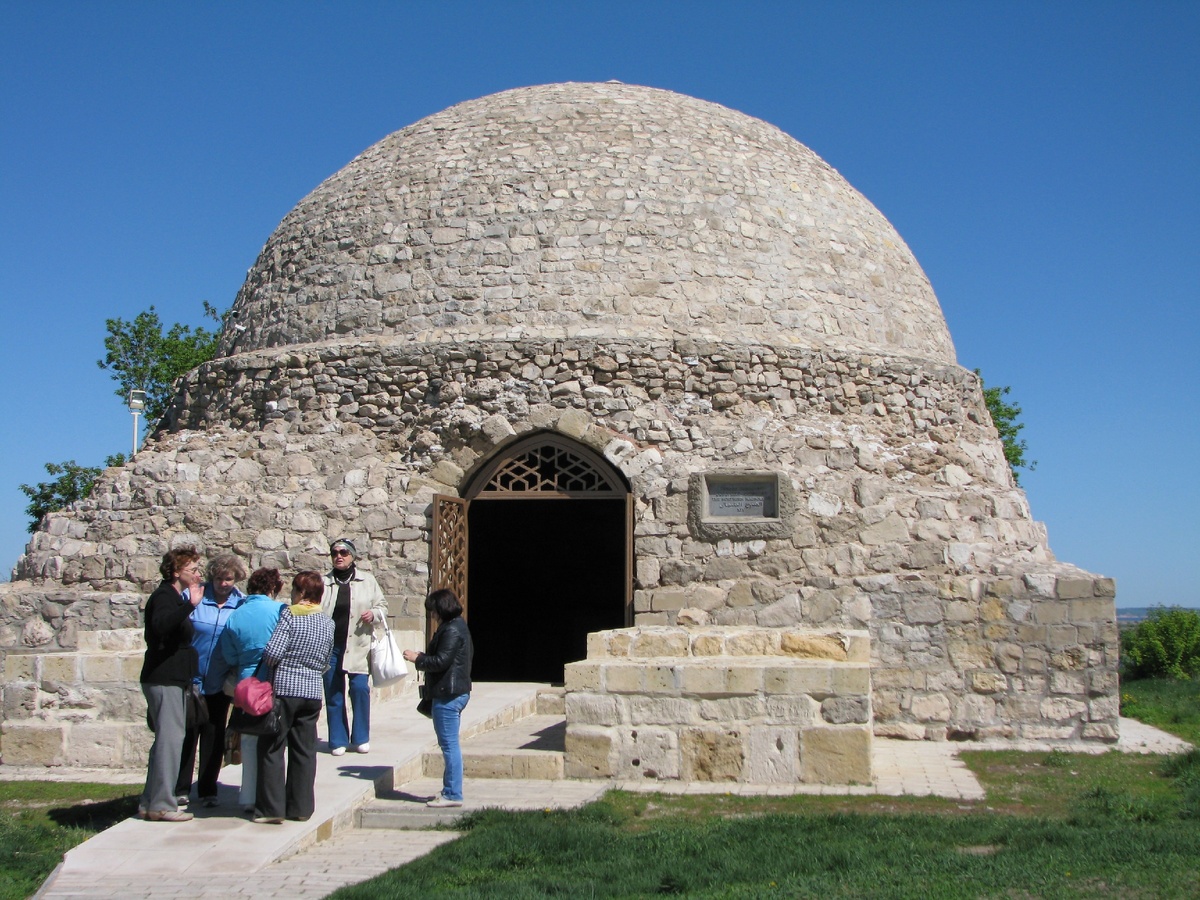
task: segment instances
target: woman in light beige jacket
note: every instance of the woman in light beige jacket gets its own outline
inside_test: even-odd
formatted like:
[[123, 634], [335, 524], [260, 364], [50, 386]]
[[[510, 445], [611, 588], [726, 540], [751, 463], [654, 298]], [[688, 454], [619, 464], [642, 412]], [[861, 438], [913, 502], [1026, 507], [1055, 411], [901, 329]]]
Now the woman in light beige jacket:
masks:
[[[387, 613], [387, 603], [374, 576], [356, 568], [357, 550], [351, 541], [343, 538], [333, 542], [330, 547], [332, 570], [324, 576], [325, 590], [320, 609], [334, 620], [335, 641], [331, 664], [324, 677], [329, 748], [332, 755], [341, 756], [350, 745], [359, 753], [370, 752], [370, 716], [369, 652], [375, 628], [383, 626]], [[347, 687], [349, 691], [353, 725], [352, 731], [346, 707]]]

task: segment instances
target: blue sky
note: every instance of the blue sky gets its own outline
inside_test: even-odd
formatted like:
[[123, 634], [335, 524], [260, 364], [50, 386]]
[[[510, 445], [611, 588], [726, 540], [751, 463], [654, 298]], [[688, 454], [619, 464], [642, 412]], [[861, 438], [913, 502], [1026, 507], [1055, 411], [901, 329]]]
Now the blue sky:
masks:
[[814, 149], [887, 215], [922, 263], [941, 301], [962, 366], [981, 368], [990, 383], [1011, 385], [1037, 469], [1022, 476], [1035, 517], [1045, 522], [1057, 557], [1118, 580], [1118, 606], [1176, 603], [1199, 607], [1200, 379], [1200, 4], [1180, 2], [930, 3], [686, 3], [610, 0], [595, 3], [23, 2], [0, 0], [0, 293], [7, 326], [1, 329], [0, 568], [7, 572], [28, 539], [20, 484], [45, 480], [44, 462], [71, 459], [89, 465], [130, 447], [132, 422], [107, 373], [98, 368], [107, 317], [131, 318], [153, 303], [167, 322], [201, 323], [202, 300], [226, 309], [268, 235], [296, 202], [373, 141], [453, 103], [525, 84], [613, 79], [665, 88], [717, 102], [767, 120]]

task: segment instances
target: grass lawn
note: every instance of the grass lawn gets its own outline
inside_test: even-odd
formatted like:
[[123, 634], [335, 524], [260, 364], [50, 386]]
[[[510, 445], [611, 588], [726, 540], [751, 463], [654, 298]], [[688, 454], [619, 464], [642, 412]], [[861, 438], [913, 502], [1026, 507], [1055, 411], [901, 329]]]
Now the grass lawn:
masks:
[[[668, 893], [693, 897], [970, 898], [1147, 898], [1200, 896], [1200, 751], [1178, 757], [991, 751], [962, 753], [988, 793], [984, 802], [962, 802], [926, 797], [736, 797], [729, 795], [679, 796], [612, 792], [599, 802], [575, 811], [532, 813], [483, 812], [468, 818], [466, 836], [415, 862], [333, 895], [340, 900], [403, 897], [642, 897]], [[69, 848], [136, 812], [137, 786], [0, 781], [0, 900], [29, 897], [41, 884]], [[1172, 682], [1146, 679], [1122, 684], [1122, 712], [1200, 745], [1200, 681]]]
[[1190, 742], [1200, 748], [1200, 679], [1175, 680], [1153, 678], [1130, 680], [1123, 678], [1121, 684], [1121, 714], [1131, 717], [1169, 732]]
[[0, 782], [0, 900], [20, 900], [33, 894], [60, 861], [65, 852], [93, 835], [135, 814], [140, 786], [42, 782]]
[[987, 800], [976, 803], [927, 798], [843, 797], [742, 798], [724, 795], [692, 797], [615, 793], [580, 810], [537, 813], [484, 812], [468, 818], [468, 835], [408, 865], [331, 895], [339, 900], [403, 897], [644, 897], [669, 893], [704, 898], [749, 897], [1025, 898], [1042, 897], [1200, 897], [1200, 754], [1171, 758], [1117, 754], [1022, 753], [1005, 751], [963, 754], [988, 791]]

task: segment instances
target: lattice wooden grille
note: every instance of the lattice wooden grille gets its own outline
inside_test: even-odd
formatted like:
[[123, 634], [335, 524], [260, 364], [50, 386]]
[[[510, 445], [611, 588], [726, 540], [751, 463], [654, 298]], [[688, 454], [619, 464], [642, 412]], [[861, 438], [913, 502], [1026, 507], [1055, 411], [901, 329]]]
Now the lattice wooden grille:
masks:
[[485, 483], [479, 493], [538, 493], [611, 494], [617, 491], [609, 476], [589, 460], [566, 448], [552, 443], [546, 443], [525, 449], [508, 459]]
[[454, 590], [465, 610], [468, 602], [467, 586], [467, 504], [464, 499], [437, 494], [434, 499], [432, 589], [448, 588]]

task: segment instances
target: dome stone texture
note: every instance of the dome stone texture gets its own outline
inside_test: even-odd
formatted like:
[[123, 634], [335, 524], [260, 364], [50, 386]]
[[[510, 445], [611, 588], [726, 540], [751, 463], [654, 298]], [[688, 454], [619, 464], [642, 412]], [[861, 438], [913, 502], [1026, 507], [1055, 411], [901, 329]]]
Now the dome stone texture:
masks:
[[365, 151], [300, 202], [269, 239], [234, 303], [239, 329], [226, 329], [221, 355], [339, 339], [383, 338], [397, 340], [634, 338], [655, 341], [686, 337], [747, 343], [856, 349], [955, 363], [953, 345], [933, 289], [912, 254], [884, 216], [816, 154], [774, 126], [719, 105], [658, 89], [612, 83], [523, 87], [459, 104], [394, 133]]

